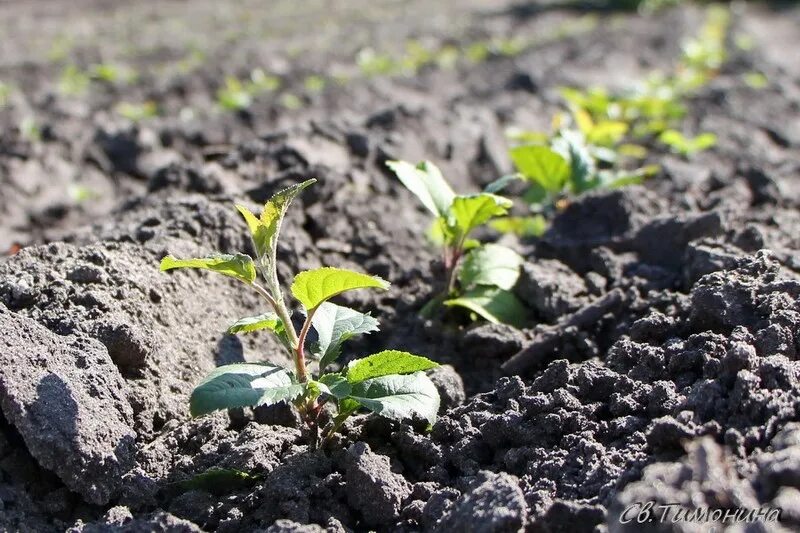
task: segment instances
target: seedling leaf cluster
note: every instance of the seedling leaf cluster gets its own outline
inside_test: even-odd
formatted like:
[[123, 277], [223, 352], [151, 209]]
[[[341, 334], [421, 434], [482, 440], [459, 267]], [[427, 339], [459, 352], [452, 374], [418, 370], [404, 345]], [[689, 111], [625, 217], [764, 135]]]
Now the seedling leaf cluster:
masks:
[[524, 235], [539, 235], [546, 229], [546, 221], [552, 213], [568, 204], [570, 198], [597, 188], [614, 188], [639, 183], [659, 171], [655, 165], [637, 166], [647, 155], [647, 150], [639, 143], [650, 141], [662, 144], [674, 153], [687, 157], [715, 146], [716, 136], [709, 132], [690, 137], [680, 131], [679, 121], [688, 112], [684, 100], [714, 77], [726, 58], [725, 42], [730, 15], [726, 9], [714, 5], [707, 10], [707, 19], [698, 36], [685, 42], [680, 62], [670, 75], [655, 73], [635, 90], [615, 95], [603, 88], [594, 88], [584, 91], [572, 88], [562, 88], [561, 93], [570, 113], [558, 113], [553, 120], [553, 131], [549, 133], [511, 130], [508, 137], [516, 144], [509, 151], [517, 173], [502, 178], [488, 188], [497, 193], [515, 179], [521, 179], [530, 185], [524, 196], [534, 215], [499, 220], [492, 223], [496, 230]]
[[[291, 402], [307, 424], [312, 444], [316, 447], [320, 437], [327, 441], [352, 414], [362, 409], [396, 420], [420, 418], [433, 425], [439, 406], [439, 393], [425, 372], [439, 365], [427, 358], [398, 350], [387, 350], [351, 362], [341, 370], [328, 370], [341, 355], [346, 340], [379, 330], [378, 320], [370, 315], [329, 301], [344, 292], [362, 289], [387, 290], [390, 284], [377, 276], [329, 266], [297, 273], [289, 291], [301, 307], [303, 318], [301, 327], [297, 329], [285, 300], [277, 271], [277, 244], [284, 216], [293, 199], [316, 180], [308, 180], [278, 192], [266, 203], [258, 217], [242, 204], [235, 206], [248, 225], [256, 254], [255, 258], [245, 254], [214, 254], [200, 258], [177, 259], [169, 255], [162, 260], [160, 269], [192, 268], [209, 270], [238, 280], [259, 293], [269, 305], [270, 310], [262, 314], [237, 320], [227, 331], [231, 334], [245, 334], [265, 330], [275, 335], [294, 362], [292, 370], [272, 363], [237, 363], [217, 368], [198, 384], [190, 398], [191, 416], [200, 416], [219, 410]], [[336, 414], [328, 415], [325, 406], [332, 406]], [[312, 330], [317, 334], [314, 341], [309, 334]]]
[[441, 306], [463, 308], [489, 321], [519, 325], [524, 322], [527, 314], [524, 306], [510, 290], [516, 282], [523, 260], [517, 253], [506, 247], [495, 244], [483, 244], [471, 237], [474, 231], [492, 221], [507, 214], [512, 205], [511, 200], [486, 191], [469, 195], [457, 195], [443, 176], [438, 167], [427, 160], [416, 165], [403, 161], [391, 161], [386, 163], [408, 190], [412, 192], [435, 218], [429, 232], [430, 239], [441, 248], [445, 277], [441, 292], [423, 308], [423, 315], [428, 315]]

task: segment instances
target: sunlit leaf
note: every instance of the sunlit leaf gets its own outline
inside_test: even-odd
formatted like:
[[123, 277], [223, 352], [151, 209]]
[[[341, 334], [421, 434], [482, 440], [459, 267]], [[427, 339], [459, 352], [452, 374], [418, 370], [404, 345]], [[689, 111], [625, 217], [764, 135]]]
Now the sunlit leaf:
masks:
[[503, 217], [495, 219], [490, 222], [490, 226], [497, 231], [504, 233], [511, 233], [521, 237], [539, 237], [543, 235], [547, 228], [547, 221], [542, 215], [533, 215], [531, 216], [523, 216]]
[[450, 211], [450, 224], [457, 228], [460, 235], [466, 235], [476, 228], [494, 217], [504, 215], [512, 205], [511, 200], [489, 193], [481, 193], [476, 195], [464, 196], [457, 196], [453, 201]]
[[406, 374], [431, 369], [440, 365], [424, 357], [397, 350], [387, 350], [353, 361], [348, 366], [345, 374], [348, 381], [354, 383], [368, 379], [394, 374]]
[[244, 206], [239, 205], [235, 206], [245, 220], [250, 230], [254, 245], [259, 257], [268, 260], [267, 266], [271, 273], [275, 267], [274, 260], [281, 225], [286, 212], [293, 199], [304, 189], [316, 182], [316, 179], [310, 179], [281, 190], [274, 194], [264, 205], [260, 217], [257, 217]]
[[291, 288], [292, 295], [308, 310], [315, 308], [330, 298], [347, 291], [364, 288], [375, 288], [385, 290], [389, 288], [389, 283], [379, 277], [348, 270], [330, 267], [323, 267], [316, 269], [299, 273], [295, 278]]
[[560, 193], [570, 176], [570, 164], [564, 157], [548, 147], [539, 145], [525, 145], [512, 148], [509, 153], [517, 169], [528, 180], [538, 183], [551, 194]]
[[494, 323], [503, 323], [520, 327], [524, 325], [527, 319], [528, 312], [524, 305], [518, 300], [514, 294], [508, 291], [492, 287], [478, 287], [456, 298], [444, 301], [444, 305], [462, 307], [468, 309], [484, 319]]
[[470, 288], [476, 285], [494, 286], [508, 290], [515, 285], [519, 276], [520, 267], [524, 261], [522, 257], [513, 250], [507, 247], [495, 244], [486, 244], [467, 253], [459, 272], [459, 280], [463, 287]]
[[163, 258], [160, 265], [161, 271], [166, 271], [179, 268], [193, 268], [210, 270], [227, 276], [236, 278], [247, 283], [252, 283], [256, 277], [256, 270], [252, 258], [244, 254], [216, 254], [204, 258], [178, 259], [170, 255]]
[[439, 394], [433, 382], [422, 371], [407, 375], [389, 375], [361, 381], [352, 385], [352, 391], [350, 397], [346, 400], [353, 400], [365, 408], [381, 416], [397, 420], [419, 417], [427, 420], [429, 424], [434, 425], [438, 411], [440, 402]]
[[439, 168], [429, 161], [421, 162], [416, 166], [404, 161], [390, 161], [386, 164], [397, 176], [407, 189], [411, 191], [431, 213], [437, 216], [444, 216], [452, 203], [455, 194], [450, 186], [444, 179]]

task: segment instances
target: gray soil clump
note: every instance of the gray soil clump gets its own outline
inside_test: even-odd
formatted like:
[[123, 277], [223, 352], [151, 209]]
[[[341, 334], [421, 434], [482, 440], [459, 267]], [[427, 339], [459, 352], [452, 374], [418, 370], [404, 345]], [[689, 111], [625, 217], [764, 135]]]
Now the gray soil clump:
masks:
[[132, 430], [133, 412], [125, 396], [126, 385], [103, 346], [84, 335], [59, 337], [33, 321], [16, 315], [0, 305], [0, 330], [4, 331], [0, 355], [0, 403], [4, 416], [21, 434], [32, 456], [45, 468], [54, 471], [69, 488], [79, 493], [90, 503], [104, 505], [118, 493], [122, 485], [122, 476], [134, 463], [136, 433]]

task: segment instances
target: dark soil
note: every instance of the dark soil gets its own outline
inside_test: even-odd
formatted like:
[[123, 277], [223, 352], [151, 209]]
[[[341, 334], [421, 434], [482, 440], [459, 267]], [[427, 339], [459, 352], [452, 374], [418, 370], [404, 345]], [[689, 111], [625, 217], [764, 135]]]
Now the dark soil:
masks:
[[[224, 11], [211, 1], [122, 4], [84, 0], [80, 2], [5, 3], [0, 8], [0, 80], [14, 89], [0, 115], [0, 505], [0, 531], [443, 531], [643, 531], [646, 525], [619, 520], [629, 505], [649, 500], [692, 508], [780, 507], [780, 523], [748, 525], [755, 531], [800, 529], [800, 61], [790, 59], [800, 42], [800, 9], [790, 4], [740, 6], [734, 10], [732, 35], [748, 35], [754, 47], [736, 48], [720, 73], [689, 102], [688, 132], [712, 131], [718, 146], [686, 160], [653, 145], [648, 161], [662, 165], [661, 173], [641, 186], [585, 194], [559, 213], [542, 239], [501, 238], [527, 259], [515, 293], [533, 312], [525, 330], [450, 318], [422, 319], [416, 313], [439, 287], [440, 264], [423, 239], [429, 217], [384, 166], [386, 159], [434, 160], [459, 191], [474, 191], [510, 170], [503, 130], [511, 126], [545, 130], [560, 104], [559, 86], [625, 87], [675, 63], [682, 42], [702, 24], [703, 10], [687, 5], [650, 15], [493, 2], [353, 2], [335, 9], [323, 2], [232, 3]], [[193, 385], [217, 365], [240, 361], [289, 363], [276, 341], [266, 335], [234, 337], [222, 333], [234, 319], [263, 311], [258, 300], [233, 281], [200, 272], [160, 273], [157, 262], [164, 256], [253, 250], [232, 203], [256, 206], [277, 190], [308, 176], [320, 180], [295, 202], [284, 223], [280, 271], [285, 281], [296, 270], [331, 264], [370, 272], [393, 282], [387, 294], [357, 292], [343, 300], [382, 319], [380, 332], [352, 343], [349, 358], [391, 347], [427, 355], [444, 365], [431, 376], [443, 396], [441, 416], [431, 431], [367, 416], [354, 418], [327, 450], [311, 451], [291, 411], [276, 406], [190, 419], [186, 402]], [[363, 77], [352, 61], [359, 48], [399, 51], [409, 37], [439, 46], [519, 36], [530, 42], [520, 54], [425, 67], [413, 75]], [[281, 75], [283, 90], [260, 96], [244, 112], [217, 111], [214, 95], [227, 73], [245, 77], [255, 66]], [[54, 90], [63, 65], [124, 62], [141, 72], [132, 83], [91, 82], [87, 93], [68, 97]], [[184, 482], [215, 467], [251, 473], [243, 483], [189, 489]], [[134, 124], [114, 111], [119, 102], [155, 101], [161, 115]], [[315, 91], [303, 81], [314, 73], [350, 79]], [[768, 86], [756, 90], [742, 80], [755, 69], [767, 76]], [[698, 524], [645, 524], [653, 530], [697, 531]], [[195, 45], [204, 57], [189, 69], [180, 67]], [[19, 125], [33, 116], [38, 137]], [[66, 31], [83, 20], [84, 33]], [[316, 33], [321, 12], [330, 20]]]

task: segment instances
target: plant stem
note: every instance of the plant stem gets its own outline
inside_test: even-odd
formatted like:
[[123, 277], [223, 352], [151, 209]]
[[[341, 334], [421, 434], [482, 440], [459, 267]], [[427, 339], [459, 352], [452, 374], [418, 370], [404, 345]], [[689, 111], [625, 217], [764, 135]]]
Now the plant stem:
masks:
[[447, 272], [447, 285], [445, 291], [446, 296], [449, 297], [455, 292], [455, 288], [456, 278], [458, 259], [455, 259], [450, 267]]
[[261, 285], [257, 282], [253, 281], [252, 285], [256, 290], [260, 294], [268, 301], [274, 310], [276, 306], [276, 302], [270, 293]]
[[463, 253], [463, 246], [466, 235], [459, 240], [456, 246], [446, 251], [445, 264], [445, 269], [447, 282], [444, 294], [445, 298], [450, 297], [455, 293], [455, 289], [458, 266], [460, 260]]
[[335, 433], [339, 430], [346, 420], [352, 413], [354, 411], [347, 411], [349, 412], [340, 413], [336, 416], [331, 424], [327, 429], [323, 438], [321, 445], [323, 446], [327, 444], [331, 439]]
[[291, 346], [298, 380], [302, 383], [308, 381], [308, 376], [304, 358], [303, 347], [291, 320], [291, 316], [284, 302], [280, 288], [271, 284], [270, 288], [273, 294], [258, 283], [253, 282], [254, 287], [271, 305], [282, 322]]
[[298, 369], [298, 378], [301, 382], [305, 382], [307, 378], [304, 349], [308, 332], [312, 323], [313, 317], [318, 307], [309, 310], [297, 339], [297, 343], [295, 351], [296, 359], [296, 365]]

